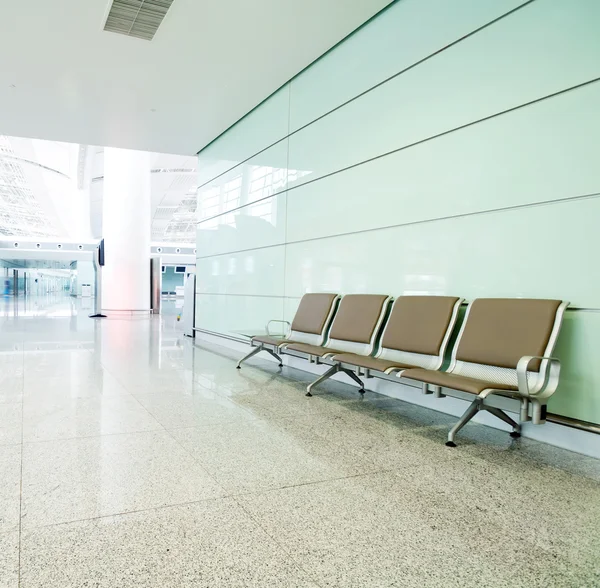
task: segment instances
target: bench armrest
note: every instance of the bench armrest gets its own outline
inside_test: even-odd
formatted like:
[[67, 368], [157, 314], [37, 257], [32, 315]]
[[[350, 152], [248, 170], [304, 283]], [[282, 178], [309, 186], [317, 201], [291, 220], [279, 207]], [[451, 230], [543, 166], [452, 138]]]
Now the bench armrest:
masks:
[[270, 332], [269, 327], [272, 323], [282, 323], [287, 325], [287, 332], [285, 335], [286, 338], [289, 334], [291, 329], [291, 323], [285, 320], [271, 319], [266, 325], [266, 332], [268, 336], [273, 336]]
[[[518, 389], [521, 394], [527, 397], [534, 398], [547, 397], [554, 393], [557, 387], [560, 373], [560, 361], [556, 358], [544, 356], [524, 356], [519, 361], [516, 368], [517, 374]], [[528, 369], [530, 362], [535, 359], [543, 360], [540, 366], [540, 374], [544, 377], [541, 386], [536, 386], [534, 391], [530, 389], [527, 377]]]

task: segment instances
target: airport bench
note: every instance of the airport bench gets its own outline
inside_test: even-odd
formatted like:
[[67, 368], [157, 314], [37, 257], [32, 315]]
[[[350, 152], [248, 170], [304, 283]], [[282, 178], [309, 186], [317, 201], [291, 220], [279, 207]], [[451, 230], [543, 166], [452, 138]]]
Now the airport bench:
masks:
[[520, 422], [545, 423], [547, 400], [556, 391], [561, 363], [552, 356], [568, 302], [557, 300], [529, 299], [476, 299], [468, 305], [448, 362], [444, 363], [453, 333], [456, 329], [462, 298], [442, 296], [402, 296], [393, 301], [388, 295], [347, 295], [341, 298], [333, 294], [320, 295], [330, 298], [305, 300], [310, 294], [304, 296], [287, 338], [255, 337], [251, 342], [255, 347], [240, 363], [263, 349], [282, 361], [277, 353], [287, 354], [331, 367], [307, 387], [307, 396], [311, 396], [314, 387], [338, 373], [344, 373], [359, 385], [359, 393], [366, 392], [362, 377], [414, 384], [419, 381], [423, 393], [441, 398], [451, 396], [470, 401], [469, 407], [449, 432], [446, 445], [454, 447], [456, 433], [480, 411], [484, 410], [511, 425], [513, 438], [520, 436], [521, 426], [505, 412], [517, 412]]

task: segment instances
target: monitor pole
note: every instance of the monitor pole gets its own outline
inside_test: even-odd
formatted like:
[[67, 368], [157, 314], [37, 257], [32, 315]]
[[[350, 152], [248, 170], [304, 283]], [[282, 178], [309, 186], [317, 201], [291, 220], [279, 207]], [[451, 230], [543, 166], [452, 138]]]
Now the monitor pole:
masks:
[[106, 315], [102, 314], [102, 265], [104, 264], [103, 253], [103, 241], [96, 248], [94, 252], [95, 285], [95, 310], [94, 314], [90, 315], [90, 318], [106, 318]]

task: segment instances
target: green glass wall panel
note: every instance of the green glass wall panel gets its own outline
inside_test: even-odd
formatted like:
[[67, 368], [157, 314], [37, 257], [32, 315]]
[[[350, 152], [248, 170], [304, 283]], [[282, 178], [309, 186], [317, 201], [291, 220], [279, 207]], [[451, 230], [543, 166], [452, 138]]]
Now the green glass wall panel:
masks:
[[600, 3], [595, 0], [537, 0], [531, 3], [517, 0], [400, 0], [313, 64], [199, 154], [200, 188], [198, 199], [198, 325], [224, 334], [261, 330], [269, 319], [291, 319], [303, 293], [312, 291], [444, 294], [474, 297], [553, 297], [571, 301], [556, 353], [564, 364], [560, 388], [550, 402], [550, 412], [600, 424], [600, 379], [596, 368], [600, 342], [600, 280], [595, 261], [600, 247], [600, 168], [596, 151], [600, 140], [600, 35]]

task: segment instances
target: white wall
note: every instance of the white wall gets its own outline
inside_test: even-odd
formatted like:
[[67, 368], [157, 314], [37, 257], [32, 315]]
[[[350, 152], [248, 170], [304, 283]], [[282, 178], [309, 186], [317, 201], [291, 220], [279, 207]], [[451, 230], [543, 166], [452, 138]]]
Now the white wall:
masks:
[[551, 412], [600, 423], [600, 376], [595, 366], [600, 344], [600, 275], [595, 269], [595, 252], [600, 250], [600, 167], [597, 163], [597, 146], [600, 135], [600, 34], [600, 3], [595, 0], [537, 0], [532, 3], [513, 0], [399, 0], [298, 76], [198, 155], [200, 174], [197, 276], [197, 323], [201, 328], [222, 333], [259, 332], [270, 318], [292, 318], [300, 297], [308, 291], [450, 294], [471, 298], [487, 296], [560, 298], [572, 301], [557, 351], [564, 362], [561, 387], [550, 403]]

